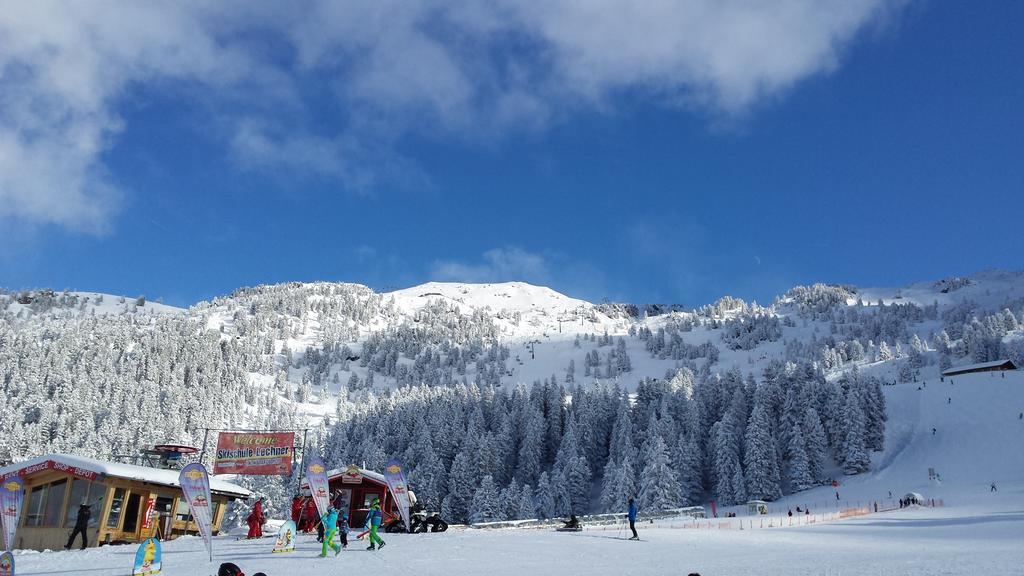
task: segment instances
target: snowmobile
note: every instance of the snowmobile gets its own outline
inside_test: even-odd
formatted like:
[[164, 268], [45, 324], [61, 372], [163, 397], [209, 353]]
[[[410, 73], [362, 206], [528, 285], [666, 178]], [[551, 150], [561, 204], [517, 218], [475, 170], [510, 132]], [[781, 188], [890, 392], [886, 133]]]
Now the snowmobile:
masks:
[[556, 531], [569, 532], [578, 532], [582, 530], [579, 520], [577, 519], [575, 515], [571, 515], [570, 519], [564, 522], [564, 526], [556, 528]]
[[[421, 509], [413, 509], [410, 520], [412, 533], [443, 532], [448, 529], [448, 524], [441, 518], [439, 513], [430, 513], [426, 512]], [[400, 517], [395, 517], [384, 525], [384, 531], [387, 533], [395, 533], [406, 532], [406, 528], [404, 523]]]

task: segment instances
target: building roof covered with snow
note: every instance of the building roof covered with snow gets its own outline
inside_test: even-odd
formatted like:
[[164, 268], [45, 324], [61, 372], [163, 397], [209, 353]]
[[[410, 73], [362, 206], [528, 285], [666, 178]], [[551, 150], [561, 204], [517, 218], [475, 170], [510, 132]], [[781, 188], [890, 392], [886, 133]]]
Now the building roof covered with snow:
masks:
[[1014, 370], [1018, 367], [1009, 359], [1005, 359], [973, 364], [950, 368], [942, 372], [942, 376], [953, 376], [963, 374], [980, 372], [997, 371]]
[[[162, 469], [136, 465], [104, 461], [75, 455], [57, 454], [47, 454], [25, 461], [13, 464], [0, 468], [0, 478], [6, 479], [16, 475], [24, 476], [45, 470], [67, 471], [79, 476], [90, 478], [105, 477], [115, 477], [160, 485], [180, 488], [178, 470]], [[211, 492], [218, 493], [239, 498], [247, 498], [252, 494], [249, 490], [233, 483], [211, 477], [210, 482]]]

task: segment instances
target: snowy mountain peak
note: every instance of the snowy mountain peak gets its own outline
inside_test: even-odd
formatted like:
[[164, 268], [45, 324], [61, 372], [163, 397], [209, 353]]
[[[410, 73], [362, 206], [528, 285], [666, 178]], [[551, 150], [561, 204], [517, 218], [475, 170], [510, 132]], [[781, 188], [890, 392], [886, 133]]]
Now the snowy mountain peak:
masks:
[[528, 312], [542, 309], [552, 312], [569, 311], [593, 307], [589, 302], [569, 297], [550, 288], [521, 282], [487, 283], [479, 284], [439, 282], [429, 282], [417, 286], [384, 294], [395, 298], [396, 304], [418, 309], [434, 299], [446, 299], [476, 309], [490, 308], [495, 311]]

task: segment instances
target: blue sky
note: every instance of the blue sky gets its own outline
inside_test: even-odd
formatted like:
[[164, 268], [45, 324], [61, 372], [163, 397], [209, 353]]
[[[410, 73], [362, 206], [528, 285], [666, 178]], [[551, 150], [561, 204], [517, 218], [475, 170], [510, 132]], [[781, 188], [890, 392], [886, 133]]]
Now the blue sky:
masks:
[[233, 7], [122, 5], [104, 17], [42, 2], [0, 14], [0, 133], [0, 286], [14, 289], [45, 286], [149, 296], [182, 306], [250, 284], [305, 280], [352, 281], [387, 290], [431, 280], [533, 281], [582, 298], [701, 305], [726, 294], [765, 302], [792, 285], [819, 281], [891, 286], [994, 267], [1022, 269], [1020, 215], [1024, 214], [1024, 37], [1024, 2], [951, 3], [874, 0], [801, 2], [763, 13], [740, 4], [702, 1], [640, 5], [567, 1], [556, 8], [502, 1], [456, 13], [438, 3], [322, 3], [309, 0], [297, 14]]

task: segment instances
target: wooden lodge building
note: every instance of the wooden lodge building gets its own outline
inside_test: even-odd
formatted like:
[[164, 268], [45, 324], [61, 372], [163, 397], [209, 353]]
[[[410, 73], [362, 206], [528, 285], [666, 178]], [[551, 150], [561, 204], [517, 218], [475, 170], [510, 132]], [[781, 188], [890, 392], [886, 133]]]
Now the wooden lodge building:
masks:
[[[88, 534], [89, 546], [111, 543], [138, 542], [154, 536], [166, 539], [183, 534], [198, 534], [197, 527], [191, 520], [189, 507], [178, 482], [179, 471], [103, 461], [72, 455], [50, 454], [0, 468], [0, 476], [3, 480], [20, 475], [25, 483], [24, 503], [14, 547], [21, 549], [59, 549], [64, 547], [75, 523], [79, 506], [84, 500], [93, 505]], [[212, 511], [213, 533], [218, 534], [229, 501], [249, 498], [250, 492], [245, 488], [211, 477], [210, 484], [213, 507]]]

